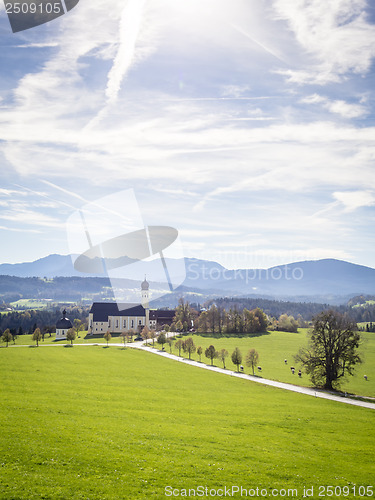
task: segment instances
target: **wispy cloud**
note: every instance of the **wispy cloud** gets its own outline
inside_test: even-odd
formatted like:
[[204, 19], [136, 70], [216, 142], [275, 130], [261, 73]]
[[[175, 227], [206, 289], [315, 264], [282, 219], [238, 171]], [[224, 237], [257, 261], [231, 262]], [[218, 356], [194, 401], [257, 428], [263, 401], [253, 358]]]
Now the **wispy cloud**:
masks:
[[4, 226], [0, 225], [0, 230], [2, 230], [8, 232], [13, 232], [25, 234], [24, 233], [40, 234], [41, 232], [41, 231], [33, 229], [29, 229], [24, 227], [22, 228], [17, 228], [6, 226]]
[[[374, 148], [372, 65], [374, 57], [374, 26], [366, 16], [366, 2], [361, 0], [305, 1], [284, 0], [260, 1], [195, 0], [111, 1], [110, 15], [105, 0], [92, 0], [54, 24], [58, 29], [25, 32], [17, 45], [9, 36], [7, 48], [16, 51], [11, 85], [5, 80], [0, 111], [0, 152], [4, 166], [0, 213], [16, 233], [21, 228], [50, 235], [51, 246], [65, 237], [60, 225], [76, 206], [131, 186], [140, 192], [147, 222], [169, 224], [185, 232], [187, 244], [193, 253], [212, 255], [217, 250], [224, 262], [227, 249], [234, 257], [236, 248], [249, 244], [267, 260], [275, 258], [268, 252], [276, 240], [285, 259], [291, 242], [303, 249], [319, 248], [322, 256], [350, 254], [354, 242], [360, 241], [355, 220], [356, 208], [364, 208], [361, 227], [371, 227], [372, 196]], [[30, 64], [17, 64], [17, 57], [30, 57]]]
[[335, 0], [328, 3], [317, 0], [312, 0], [308, 3], [291, 0], [274, 0], [273, 5], [277, 18], [286, 21], [296, 40], [305, 51], [308, 58], [309, 68], [280, 70], [280, 74], [286, 75], [290, 82], [301, 84], [314, 84], [323, 85], [329, 82], [337, 82], [342, 80], [347, 73], [366, 74], [370, 69], [372, 60], [375, 55], [375, 28], [367, 19], [366, 10], [367, 4], [365, 0]]
[[368, 207], [375, 206], [375, 192], [366, 190], [368, 191], [357, 191], [335, 192], [333, 194], [334, 198], [340, 202], [345, 208], [345, 212], [350, 212], [362, 207]]
[[355, 103], [349, 103], [343, 100], [331, 100], [323, 96], [317, 94], [313, 94], [302, 99], [300, 102], [310, 104], [320, 104], [326, 109], [343, 117], [348, 119], [361, 117], [369, 114], [369, 110], [363, 104]]
[[109, 104], [116, 100], [121, 86], [121, 82], [130, 68], [134, 61], [135, 49], [136, 44], [141, 24], [144, 5], [146, 0], [128, 0], [122, 12], [120, 24], [120, 45], [108, 76], [108, 81], [106, 90], [106, 94]]

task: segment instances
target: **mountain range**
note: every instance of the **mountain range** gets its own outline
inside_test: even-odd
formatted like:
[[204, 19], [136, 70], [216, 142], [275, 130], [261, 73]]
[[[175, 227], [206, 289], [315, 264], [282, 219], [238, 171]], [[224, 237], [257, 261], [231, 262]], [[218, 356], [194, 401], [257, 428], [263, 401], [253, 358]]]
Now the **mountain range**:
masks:
[[[219, 296], [243, 296], [268, 298], [285, 300], [316, 301], [337, 304], [346, 302], [352, 296], [363, 294], [375, 294], [375, 269], [335, 259], [326, 259], [314, 261], [305, 261], [277, 266], [267, 269], [246, 269], [228, 270], [217, 262], [189, 258], [185, 258], [186, 277], [182, 284], [176, 291], [194, 294], [201, 294], [206, 297]], [[88, 277], [93, 276], [75, 271], [70, 255], [59, 255], [53, 254], [35, 261], [16, 264], [0, 264], [0, 275], [4, 275], [20, 277], [39, 277], [43, 278], [64, 277]], [[152, 261], [142, 261], [142, 272], [153, 278], [149, 279], [151, 288], [153, 281], [160, 288], [161, 282], [165, 282], [165, 278], [160, 271], [160, 262]], [[144, 276], [139, 275], [139, 268], [130, 266], [126, 277], [130, 280], [141, 281]], [[168, 268], [181, 263], [172, 259], [165, 259]], [[103, 277], [104, 275], [97, 274], [96, 276]]]

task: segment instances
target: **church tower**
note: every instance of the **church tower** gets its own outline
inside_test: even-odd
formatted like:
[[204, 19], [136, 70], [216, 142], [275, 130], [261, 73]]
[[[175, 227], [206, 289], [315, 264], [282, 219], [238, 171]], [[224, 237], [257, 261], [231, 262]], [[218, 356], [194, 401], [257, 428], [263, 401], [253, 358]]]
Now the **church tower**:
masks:
[[149, 284], [146, 279], [145, 275], [145, 280], [142, 282], [141, 287], [141, 293], [142, 305], [145, 309], [146, 317], [145, 325], [150, 328], [149, 313]]

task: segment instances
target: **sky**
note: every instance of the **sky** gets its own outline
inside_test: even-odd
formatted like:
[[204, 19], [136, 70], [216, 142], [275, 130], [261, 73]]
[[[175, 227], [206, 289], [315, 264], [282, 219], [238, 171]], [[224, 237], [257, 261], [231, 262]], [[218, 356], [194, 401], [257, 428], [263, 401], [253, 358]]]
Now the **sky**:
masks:
[[[133, 0], [83, 0], [67, 14], [44, 25], [13, 34], [2, 2], [0, 8], [0, 264], [32, 261], [53, 253], [70, 254], [67, 221], [78, 210], [105, 197], [107, 201], [124, 191], [133, 190], [144, 225], [168, 225], [178, 230], [185, 256], [217, 261], [228, 268], [263, 268], [295, 261], [336, 258], [375, 268], [375, 106], [375, 9], [369, 0]], [[109, 214], [113, 225], [121, 207]]]

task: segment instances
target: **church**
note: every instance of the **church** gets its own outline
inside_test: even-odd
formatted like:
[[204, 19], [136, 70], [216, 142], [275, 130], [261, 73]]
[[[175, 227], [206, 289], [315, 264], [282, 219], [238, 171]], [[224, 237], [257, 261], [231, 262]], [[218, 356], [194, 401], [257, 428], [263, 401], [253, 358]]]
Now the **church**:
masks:
[[63, 313], [63, 317], [57, 322], [56, 327], [56, 340], [62, 340], [66, 339], [67, 333], [69, 329], [73, 327], [72, 323], [71, 322], [66, 316], [66, 310], [64, 309]]
[[175, 313], [174, 310], [149, 310], [149, 284], [146, 279], [141, 284], [141, 301], [142, 305], [132, 304], [123, 304], [120, 310], [117, 303], [113, 302], [93, 303], [89, 313], [88, 334], [93, 335], [102, 335], [109, 330], [112, 333], [119, 333], [132, 329], [135, 333], [139, 333], [146, 325], [151, 329], [156, 329], [165, 324], [171, 324]]

